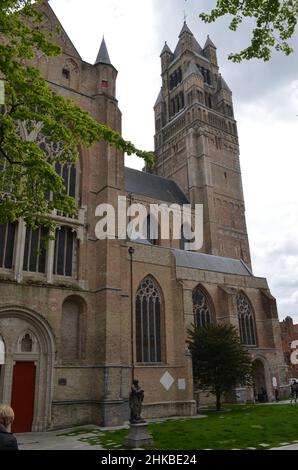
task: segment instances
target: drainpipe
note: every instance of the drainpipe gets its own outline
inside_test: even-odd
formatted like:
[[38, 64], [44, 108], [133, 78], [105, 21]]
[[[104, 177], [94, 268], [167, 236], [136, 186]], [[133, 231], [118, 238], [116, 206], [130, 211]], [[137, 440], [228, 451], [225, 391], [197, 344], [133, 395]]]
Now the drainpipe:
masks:
[[133, 255], [135, 251], [133, 247], [129, 246], [128, 252], [130, 256], [130, 287], [131, 307], [131, 351], [132, 371], [132, 384], [135, 378], [135, 373], [134, 354], [135, 354], [134, 347], [134, 340], [135, 342], [134, 333], [134, 311], [133, 304], [134, 306], [133, 299]]

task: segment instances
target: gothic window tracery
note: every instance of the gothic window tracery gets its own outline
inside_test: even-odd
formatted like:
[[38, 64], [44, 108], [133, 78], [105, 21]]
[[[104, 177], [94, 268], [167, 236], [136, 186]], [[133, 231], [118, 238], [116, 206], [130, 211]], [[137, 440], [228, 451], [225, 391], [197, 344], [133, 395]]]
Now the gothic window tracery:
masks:
[[16, 223], [9, 223], [5, 224], [0, 224], [0, 268], [12, 269], [13, 265], [14, 252], [16, 232]]
[[55, 240], [54, 257], [53, 274], [71, 277], [75, 276], [75, 265], [77, 250], [77, 240], [76, 233], [71, 227], [63, 226], [56, 230]]
[[256, 346], [256, 331], [254, 318], [251, 305], [247, 298], [242, 292], [237, 295], [237, 307], [239, 324], [240, 334], [241, 343], [245, 345], [252, 346]]
[[23, 266], [23, 270], [28, 272], [45, 273], [46, 265], [46, 238], [48, 235], [48, 229], [44, 227], [40, 227], [35, 230], [31, 228], [27, 227], [26, 231], [25, 246], [24, 251]]
[[58, 175], [62, 177], [63, 179], [64, 184], [65, 188], [65, 193], [70, 196], [75, 198], [76, 194], [76, 172], [77, 172], [75, 164], [71, 163], [67, 163], [61, 164], [57, 161], [55, 164], [55, 169]]
[[18, 339], [16, 352], [21, 353], [37, 353], [38, 351], [38, 342], [35, 336], [32, 332], [27, 330], [20, 335]]
[[141, 283], [138, 289], [136, 297], [136, 348], [137, 362], [142, 363], [157, 363], [162, 361], [161, 327], [162, 315], [162, 305], [161, 294], [159, 289], [154, 281], [151, 277], [146, 277]]
[[208, 327], [212, 323], [212, 319], [210, 306], [206, 295], [200, 287], [197, 287], [193, 293], [193, 309], [195, 325], [197, 327]]

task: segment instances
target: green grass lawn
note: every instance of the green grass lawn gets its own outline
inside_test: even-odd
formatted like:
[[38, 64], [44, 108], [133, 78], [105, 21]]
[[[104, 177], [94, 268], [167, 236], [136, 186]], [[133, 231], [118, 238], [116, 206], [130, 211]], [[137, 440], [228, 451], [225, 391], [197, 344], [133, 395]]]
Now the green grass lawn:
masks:
[[[149, 425], [149, 430], [154, 439], [154, 449], [169, 450], [206, 449], [221, 450], [254, 448], [263, 449], [279, 446], [284, 443], [298, 442], [298, 405], [227, 405], [224, 412], [207, 412], [208, 417], [200, 419], [169, 421]], [[86, 437], [86, 430], [82, 430], [84, 434], [83, 440], [95, 445], [99, 444], [108, 449], [124, 449], [123, 440], [128, 433], [127, 429], [106, 432], [91, 430], [90, 437]], [[259, 444], [268, 444], [264, 448]]]

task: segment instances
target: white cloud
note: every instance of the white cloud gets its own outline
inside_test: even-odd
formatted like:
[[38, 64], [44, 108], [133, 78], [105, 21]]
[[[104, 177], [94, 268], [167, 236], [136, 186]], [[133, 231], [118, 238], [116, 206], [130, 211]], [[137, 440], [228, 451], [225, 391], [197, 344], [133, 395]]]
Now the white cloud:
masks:
[[293, 315], [298, 321], [298, 301], [296, 293], [298, 288], [298, 203], [297, 180], [298, 166], [296, 145], [298, 99], [297, 86], [297, 81], [292, 81], [288, 85], [267, 92], [266, 98], [259, 97], [250, 103], [242, 102], [236, 104], [241, 152], [241, 160], [246, 201], [248, 229], [253, 260], [254, 272], [258, 275], [267, 277], [273, 293], [277, 298], [280, 316]]
[[[118, 71], [117, 88], [117, 96], [120, 108], [123, 113], [123, 136], [143, 149], [153, 150], [153, 139], [154, 129], [153, 106], [159, 90], [160, 60], [157, 52], [160, 45], [155, 32], [157, 20], [154, 14], [152, 1], [129, 0], [125, 2], [118, 0], [109, 0], [105, 2], [94, 0], [87, 0], [83, 2], [76, 0], [50, 0], [51, 5], [81, 56], [86, 62], [94, 63], [104, 34], [111, 61]], [[130, 156], [129, 163], [142, 169], [143, 162]]]

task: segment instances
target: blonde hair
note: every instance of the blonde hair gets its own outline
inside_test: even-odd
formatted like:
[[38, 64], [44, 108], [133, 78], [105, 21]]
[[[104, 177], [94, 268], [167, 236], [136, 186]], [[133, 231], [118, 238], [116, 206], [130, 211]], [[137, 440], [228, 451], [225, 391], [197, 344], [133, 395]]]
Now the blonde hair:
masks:
[[8, 405], [4, 404], [0, 404], [0, 424], [7, 428], [13, 421], [14, 419], [14, 412], [12, 408]]

